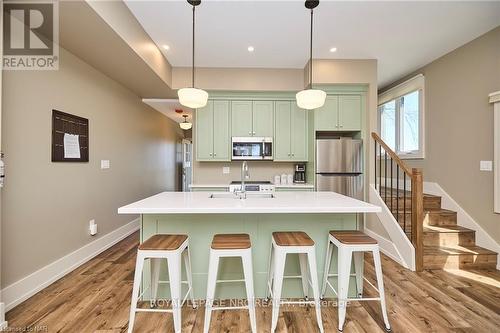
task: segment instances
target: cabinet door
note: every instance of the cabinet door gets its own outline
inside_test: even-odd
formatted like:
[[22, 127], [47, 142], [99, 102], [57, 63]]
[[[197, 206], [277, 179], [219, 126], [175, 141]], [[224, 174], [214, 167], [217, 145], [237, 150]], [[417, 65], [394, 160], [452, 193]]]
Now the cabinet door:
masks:
[[300, 109], [294, 102], [291, 109], [291, 144], [292, 160], [297, 161], [307, 161], [308, 155], [308, 134], [308, 110]]
[[361, 111], [362, 104], [360, 95], [347, 95], [343, 96], [339, 96], [339, 130], [350, 131], [360, 131], [362, 126], [361, 125]]
[[314, 119], [315, 117], [315, 129], [319, 131], [334, 131], [338, 130], [338, 96], [327, 96], [324, 106], [320, 108], [315, 110]]
[[251, 136], [253, 132], [252, 127], [252, 101], [231, 101], [231, 136], [236, 137], [246, 137]]
[[196, 134], [196, 154], [197, 160], [211, 160], [213, 153], [213, 128], [214, 130], [213, 121], [213, 101], [208, 101], [207, 105], [204, 107], [196, 110], [196, 122], [195, 126]]
[[285, 101], [277, 101], [275, 105], [276, 106], [275, 113], [275, 133], [273, 145], [273, 155], [275, 161], [289, 161], [291, 158], [291, 102]]
[[273, 137], [273, 121], [274, 109], [273, 111], [274, 101], [253, 101], [253, 128], [252, 135], [260, 137]]
[[230, 147], [231, 143], [229, 130], [230, 124], [229, 101], [214, 101], [213, 104], [213, 159], [220, 161], [230, 161]]

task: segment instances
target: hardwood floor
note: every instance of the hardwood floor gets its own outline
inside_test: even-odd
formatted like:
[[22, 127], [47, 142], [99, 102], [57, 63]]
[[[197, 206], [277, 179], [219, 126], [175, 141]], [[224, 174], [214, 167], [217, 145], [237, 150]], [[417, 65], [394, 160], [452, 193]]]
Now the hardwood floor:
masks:
[[[134, 234], [87, 263], [7, 313], [10, 329], [30, 328], [35, 332], [68, 332], [111, 333], [126, 332], [127, 328], [136, 250], [138, 243], [138, 234]], [[406, 270], [383, 255], [383, 270], [389, 317], [394, 332], [497, 332], [500, 325], [500, 275], [498, 271], [453, 270], [445, 271], [441, 270], [416, 273]], [[385, 332], [378, 302], [354, 302], [349, 305], [344, 332]], [[277, 331], [285, 333], [300, 332], [317, 332], [313, 307], [282, 307]], [[247, 311], [218, 311], [213, 314], [211, 332], [250, 332]], [[150, 314], [138, 313], [134, 332], [173, 332], [172, 316], [168, 314]], [[196, 310], [186, 306], [183, 310], [183, 332], [202, 332], [204, 312], [202, 307]], [[323, 321], [325, 332], [337, 332], [337, 307], [323, 307]], [[260, 306], [257, 310], [258, 332], [269, 332], [271, 308]], [[369, 280], [374, 281], [374, 270], [371, 258], [366, 257], [366, 272]], [[365, 287], [366, 295], [374, 295], [374, 291]]]

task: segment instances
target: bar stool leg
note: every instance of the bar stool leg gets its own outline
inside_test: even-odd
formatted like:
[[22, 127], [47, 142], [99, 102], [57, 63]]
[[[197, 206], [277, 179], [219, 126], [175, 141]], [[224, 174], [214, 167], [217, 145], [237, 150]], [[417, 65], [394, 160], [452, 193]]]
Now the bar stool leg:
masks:
[[158, 291], [159, 282], [160, 270], [160, 264], [162, 259], [158, 258], [152, 258], [150, 259], [151, 271], [151, 291], [150, 306], [155, 308], [156, 304]]
[[131, 304], [129, 320], [128, 329], [128, 333], [132, 333], [135, 320], [135, 316], [136, 312], [139, 293], [142, 277], [142, 273], [145, 259], [141, 253], [139, 252], [137, 255], [135, 270]]
[[182, 269], [180, 256], [173, 256], [169, 259], [168, 266], [168, 270], [170, 282], [170, 289], [172, 301], [173, 318], [174, 326], [175, 333], [181, 333], [182, 322], [181, 321], [181, 307], [182, 303], [181, 288], [181, 269]]
[[339, 248], [338, 265], [338, 321], [339, 319], [338, 328], [339, 331], [343, 331], [343, 327], [345, 322], [346, 311], [349, 283], [351, 266], [352, 252], [350, 249], [343, 248]]
[[275, 248], [274, 259], [274, 270], [273, 287], [273, 291], [272, 314], [272, 318], [271, 333], [275, 332], [277, 325], [281, 300], [282, 287], [286, 256], [283, 252]]
[[388, 318], [386, 307], [385, 294], [383, 280], [382, 266], [381, 263], [379, 251], [378, 249], [373, 251], [373, 255], [376, 274], [377, 280], [377, 285], [379, 292], [380, 301], [382, 313], [386, 330], [390, 332], [391, 328]]
[[249, 314], [250, 321], [252, 333], [257, 333], [257, 331], [255, 305], [254, 285], [253, 278], [252, 255], [251, 248], [242, 255], [242, 260], [246, 289]]
[[317, 324], [320, 331], [322, 333], [324, 332], [322, 321], [321, 310], [321, 304], [319, 296], [319, 286], [317, 272], [317, 268], [316, 270], [317, 265], [316, 260], [315, 247], [311, 247], [313, 248], [307, 254], [307, 260], [309, 264], [309, 271], [311, 279], [311, 283], [313, 291], [313, 294], [315, 305]]
[[359, 251], [357, 252], [353, 252], [354, 261], [356, 278], [357, 293], [358, 297], [362, 297], [363, 296], [364, 268], [364, 252]]
[[269, 301], [271, 297], [271, 292], [273, 287], [274, 273], [274, 248], [275, 247], [271, 246], [268, 271], [268, 282], [266, 286], [266, 290], [267, 300]]
[[207, 292], [205, 308], [204, 333], [208, 333], [210, 327], [211, 315], [215, 293], [217, 277], [219, 261], [219, 256], [212, 250], [210, 250], [209, 268], [208, 275], [207, 288]]
[[192, 274], [191, 263], [189, 247], [188, 247], [184, 250], [183, 254], [184, 266], [185, 266], [187, 282], [188, 282], [188, 288], [190, 289], [189, 294], [192, 304], [193, 310], [197, 307], [195, 302], [194, 295], [192, 280]]
[[308, 259], [306, 254], [300, 253], [299, 255], [298, 253], [299, 259], [300, 268], [302, 279], [302, 281], [303, 293], [306, 300], [308, 299], [309, 286], [309, 282]]
[[333, 254], [333, 246], [328, 237], [327, 253], [325, 259], [325, 263], [323, 277], [321, 295], [321, 299], [323, 299], [325, 295], [326, 291], [327, 284], [329, 271], [331, 263], [331, 259]]

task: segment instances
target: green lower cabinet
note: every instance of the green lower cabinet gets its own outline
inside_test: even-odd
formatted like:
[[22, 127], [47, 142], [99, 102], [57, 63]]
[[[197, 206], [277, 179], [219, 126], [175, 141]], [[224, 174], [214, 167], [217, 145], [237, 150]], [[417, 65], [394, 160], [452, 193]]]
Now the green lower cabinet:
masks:
[[205, 107], [196, 110], [196, 122], [195, 126], [196, 138], [196, 161], [230, 161], [231, 157], [230, 153], [231, 139], [229, 129], [230, 124], [229, 101], [209, 101]]
[[307, 132], [308, 124], [308, 116], [307, 111], [298, 108], [294, 102], [288, 101], [278, 101], [275, 103], [274, 156], [274, 161], [307, 161], [308, 157], [308, 143]]
[[345, 96], [339, 96], [339, 126], [340, 130], [347, 131], [361, 131], [361, 114], [362, 104], [360, 95], [347, 95]]

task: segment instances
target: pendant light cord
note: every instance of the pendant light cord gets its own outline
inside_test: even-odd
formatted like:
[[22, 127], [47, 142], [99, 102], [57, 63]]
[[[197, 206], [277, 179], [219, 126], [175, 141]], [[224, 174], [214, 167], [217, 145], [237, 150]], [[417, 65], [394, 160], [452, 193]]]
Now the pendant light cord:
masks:
[[312, 79], [313, 75], [312, 70], [313, 70], [312, 57], [313, 39], [313, 9], [311, 9], [310, 31], [310, 64], [309, 75], [310, 79], [309, 88], [312, 89]]
[[195, 85], [195, 40], [195, 8], [196, 8], [193, 4], [192, 13], [192, 27], [193, 31], [192, 36], [192, 86], [194, 89]]

